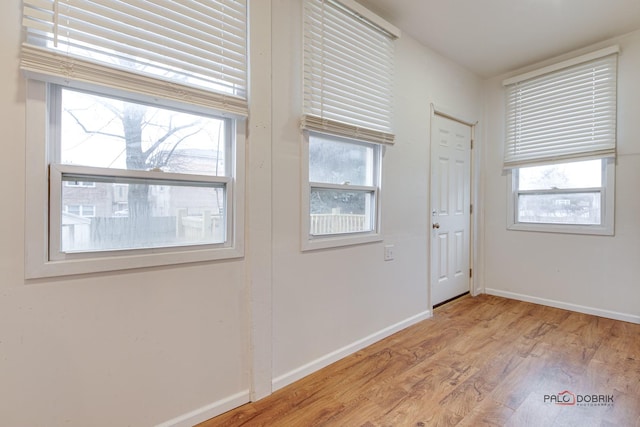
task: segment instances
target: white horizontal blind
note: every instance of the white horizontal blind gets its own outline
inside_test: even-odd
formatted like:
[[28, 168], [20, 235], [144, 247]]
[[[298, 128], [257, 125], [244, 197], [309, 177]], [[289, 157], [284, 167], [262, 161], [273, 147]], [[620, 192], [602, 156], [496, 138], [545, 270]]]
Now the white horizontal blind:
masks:
[[506, 168], [591, 157], [614, 157], [616, 150], [616, 128], [617, 54], [611, 54], [590, 61], [507, 85], [506, 92], [507, 125], [504, 164]]
[[392, 95], [394, 64], [394, 46], [392, 36], [362, 17], [333, 0], [305, 0], [304, 27], [304, 115], [302, 125], [305, 129], [381, 143], [392, 143], [394, 139], [392, 132]]
[[162, 96], [188, 101], [195, 100], [211, 107], [246, 115], [247, 105], [247, 12], [246, 0], [117, 0], [24, 0], [23, 25], [27, 30], [27, 40], [22, 49], [22, 68], [34, 74], [76, 80]]

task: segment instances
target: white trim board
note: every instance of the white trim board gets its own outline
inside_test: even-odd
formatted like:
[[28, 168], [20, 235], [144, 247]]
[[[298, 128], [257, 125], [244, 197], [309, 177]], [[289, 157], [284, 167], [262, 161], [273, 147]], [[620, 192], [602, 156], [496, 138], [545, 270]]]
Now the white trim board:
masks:
[[432, 317], [432, 312], [427, 310], [372, 334], [325, 355], [295, 369], [273, 379], [273, 390], [275, 391], [284, 387], [339, 360], [389, 336], [421, 321]]
[[245, 390], [215, 402], [174, 418], [165, 422], [156, 425], [155, 427], [190, 427], [203, 422], [230, 410], [238, 407], [249, 402], [250, 400], [250, 394], [249, 390]]
[[490, 288], [485, 288], [485, 294], [492, 295], [527, 302], [558, 308], [581, 313], [593, 315], [601, 317], [633, 323], [640, 324], [640, 316], [612, 311], [559, 301], [542, 298]]

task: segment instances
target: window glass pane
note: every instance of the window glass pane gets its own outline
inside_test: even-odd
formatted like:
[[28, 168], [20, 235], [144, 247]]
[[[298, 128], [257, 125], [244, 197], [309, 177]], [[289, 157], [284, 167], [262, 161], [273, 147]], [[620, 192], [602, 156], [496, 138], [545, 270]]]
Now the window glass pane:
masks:
[[[60, 163], [97, 167], [136, 170], [158, 170], [167, 172], [222, 176], [227, 174], [225, 161], [226, 123], [224, 119], [192, 114], [135, 103], [119, 99], [62, 89], [60, 157]], [[87, 186], [84, 182], [75, 182], [70, 185]]]
[[225, 200], [225, 190], [223, 184], [182, 183], [171, 181], [155, 181], [151, 183], [132, 179], [119, 179], [118, 185], [96, 177], [94, 187], [70, 187], [62, 185], [62, 205], [67, 207], [61, 218], [61, 252], [76, 252], [150, 248], [199, 244], [209, 244], [224, 243], [226, 235]]
[[78, 205], [67, 205], [66, 208], [66, 212], [73, 215], [80, 215], [80, 206]]
[[310, 195], [310, 235], [319, 235], [360, 232], [373, 231], [372, 210], [374, 204], [374, 192], [324, 189], [312, 188]]
[[371, 144], [352, 142], [335, 139], [331, 139], [315, 135], [311, 135], [309, 139], [309, 181], [336, 184], [343, 184], [373, 186], [374, 182], [375, 154], [377, 147]]
[[601, 224], [601, 192], [586, 192], [584, 193], [546, 194], [522, 194], [518, 195], [518, 222], [533, 223], [594, 225]]
[[532, 190], [586, 188], [596, 188], [602, 186], [602, 159], [595, 160], [539, 166], [518, 168], [518, 190]]
[[95, 214], [95, 206], [91, 205], [83, 205], [82, 208], [82, 216], [89, 217], [93, 217]]

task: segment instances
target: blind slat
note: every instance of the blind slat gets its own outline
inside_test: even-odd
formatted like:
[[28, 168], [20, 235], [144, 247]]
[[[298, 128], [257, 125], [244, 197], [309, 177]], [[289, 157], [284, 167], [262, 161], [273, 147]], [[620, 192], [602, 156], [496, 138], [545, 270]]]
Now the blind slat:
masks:
[[184, 51], [177, 51], [156, 43], [149, 43], [141, 40], [135, 45], [129, 45], [128, 37], [113, 36], [98, 29], [92, 31], [79, 32], [71, 31], [66, 32], [76, 41], [72, 46], [76, 46], [81, 49], [88, 49], [79, 44], [90, 45], [100, 45], [102, 49], [98, 53], [107, 48], [119, 54], [111, 54], [112, 58], [122, 58], [121, 64], [126, 64], [131, 62], [129, 58], [136, 56], [136, 68], [147, 66], [168, 69], [180, 69], [183, 73], [188, 71], [203, 78], [208, 74], [210, 79], [214, 74], [218, 75], [216, 81], [222, 81], [226, 80], [235, 84], [241, 83], [244, 79], [244, 65], [224, 56], [210, 55], [211, 59], [200, 56], [192, 49]]
[[[330, 78], [326, 76], [322, 81], [323, 91], [316, 91], [313, 89], [309, 89], [308, 95], [317, 95], [321, 96], [328, 91], [336, 93], [335, 97], [340, 98], [346, 97], [352, 99], [355, 104], [362, 104], [371, 105], [372, 109], [377, 109], [382, 110], [386, 115], [388, 112], [388, 100], [391, 94], [382, 92], [373, 94], [368, 90], [368, 86], [363, 83], [350, 81], [348, 76], [341, 76], [337, 74]], [[316, 76], [305, 76], [305, 83], [312, 84], [316, 82], [308, 80], [320, 77]]]
[[[21, 67], [46, 79], [70, 78], [75, 63], [94, 63], [96, 70], [101, 67], [118, 70], [115, 72], [97, 72], [95, 78], [84, 74], [81, 81], [136, 91], [140, 88], [133, 82], [147, 80], [126, 77], [126, 72], [159, 80], [158, 89], [173, 83], [194, 88], [195, 93], [209, 92], [217, 94], [206, 98], [232, 99], [233, 106], [228, 112], [238, 114], [238, 100], [243, 100], [241, 108], [243, 116], [247, 114], [247, 0], [184, 0], [180, 2], [165, 0], [24, 0], [23, 25], [27, 32]], [[157, 95], [173, 98], [175, 90], [161, 90]], [[108, 82], [108, 78], [121, 78], [121, 81]], [[214, 104], [224, 105], [225, 101]]]
[[362, 127], [352, 123], [346, 123], [326, 118], [322, 118], [311, 115], [303, 115], [300, 125], [303, 130], [314, 131], [354, 139], [383, 144], [393, 144], [395, 138], [394, 134], [374, 130], [368, 127]]
[[367, 137], [367, 141], [388, 143], [394, 141], [391, 136], [392, 122], [393, 42], [390, 36], [362, 18], [354, 16], [333, 0], [305, 0], [303, 80], [304, 87], [303, 126], [316, 131], [323, 130], [353, 138], [355, 133]]
[[108, 67], [78, 58], [68, 61], [70, 65], [61, 76], [60, 67], [61, 60], [56, 52], [23, 44], [22, 55], [22, 68], [29, 75], [39, 79], [45, 79], [58, 84], [67, 84], [69, 80], [83, 83], [96, 84], [122, 91], [134, 92], [146, 96], [151, 102], [159, 97], [178, 102], [185, 102], [208, 109], [214, 109], [237, 116], [247, 116], [247, 104], [246, 99], [189, 86], [176, 82], [170, 83], [156, 78]]
[[616, 144], [616, 122], [617, 54], [608, 52], [606, 56], [575, 64], [569, 67], [506, 85], [506, 135], [504, 164], [505, 168], [510, 168], [555, 161], [559, 159], [573, 159], [598, 155], [605, 157], [615, 156]]

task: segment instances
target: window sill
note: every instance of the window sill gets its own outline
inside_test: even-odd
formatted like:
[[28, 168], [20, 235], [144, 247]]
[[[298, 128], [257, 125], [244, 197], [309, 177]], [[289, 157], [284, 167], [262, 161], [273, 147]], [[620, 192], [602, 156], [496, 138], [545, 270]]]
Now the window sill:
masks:
[[378, 233], [365, 233], [367, 234], [343, 235], [338, 235], [309, 238], [304, 238], [302, 242], [302, 251], [310, 251], [322, 249], [336, 248], [340, 247], [356, 245], [383, 241], [383, 236]]
[[137, 254], [133, 251], [122, 251], [122, 254], [99, 258], [77, 258], [43, 262], [36, 259], [31, 259], [27, 256], [25, 279], [33, 279], [97, 273], [164, 266], [172, 266], [189, 263], [206, 262], [229, 259], [240, 258], [244, 256], [244, 251], [242, 245], [234, 247], [229, 247], [186, 250], [178, 251], [165, 248], [161, 249], [142, 250]]
[[518, 231], [541, 232], [549, 233], [570, 234], [595, 235], [612, 236], [614, 235], [613, 226], [591, 225], [551, 224], [523, 223], [514, 223], [507, 226], [507, 230]]

